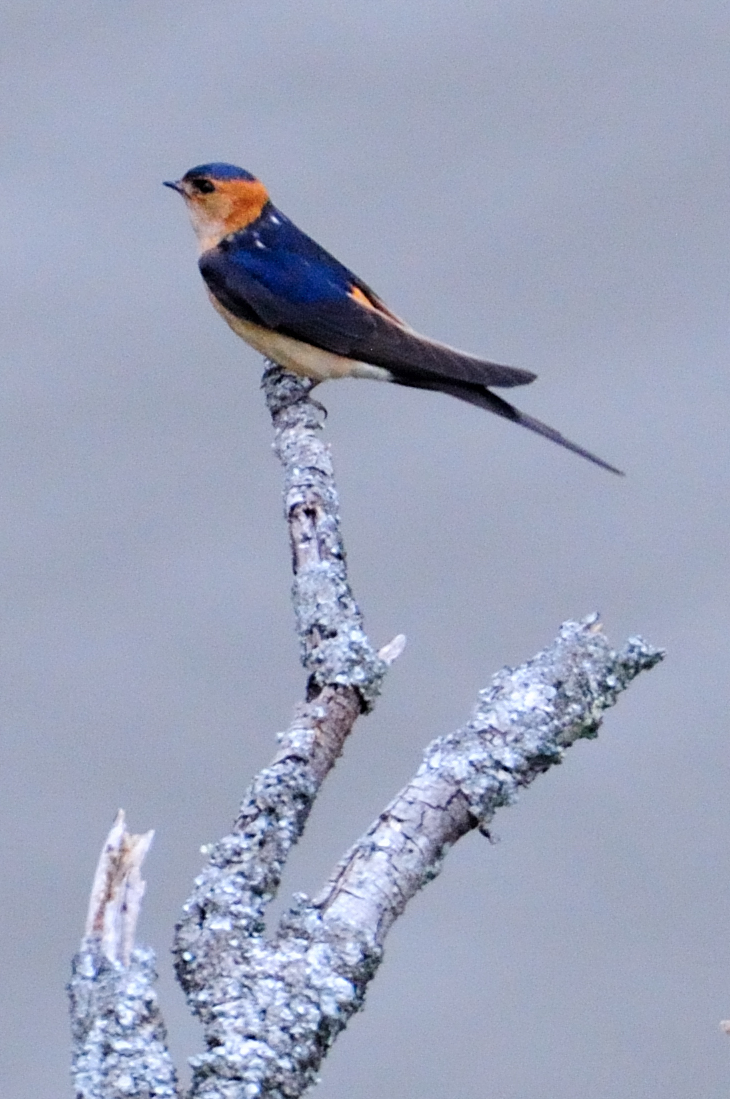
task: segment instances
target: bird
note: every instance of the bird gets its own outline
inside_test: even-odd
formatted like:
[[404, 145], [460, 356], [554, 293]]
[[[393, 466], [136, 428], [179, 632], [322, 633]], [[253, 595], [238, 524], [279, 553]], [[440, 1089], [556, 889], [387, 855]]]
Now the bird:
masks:
[[491, 390], [526, 385], [537, 378], [531, 371], [492, 363], [419, 334], [393, 312], [367, 284], [296, 226], [271, 201], [266, 186], [250, 172], [231, 164], [214, 162], [191, 167], [179, 180], [163, 182], [183, 197], [199, 244], [199, 268], [213, 306], [237, 335], [276, 365], [317, 382], [344, 377], [373, 379], [448, 394], [525, 427], [615, 474], [623, 472], [542, 422], [522, 412]]

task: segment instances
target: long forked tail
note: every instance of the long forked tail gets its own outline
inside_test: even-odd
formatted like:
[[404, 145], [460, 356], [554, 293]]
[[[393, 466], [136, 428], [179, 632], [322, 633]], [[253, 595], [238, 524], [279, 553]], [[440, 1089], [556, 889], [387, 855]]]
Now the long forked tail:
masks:
[[467, 382], [458, 382], [433, 376], [413, 374], [409, 377], [403, 376], [393, 379], [399, 384], [446, 393], [521, 425], [603, 468], [620, 476], [625, 476], [624, 472], [613, 466], [579, 445], [571, 441], [556, 430], [542, 422], [522, 412], [483, 385]]

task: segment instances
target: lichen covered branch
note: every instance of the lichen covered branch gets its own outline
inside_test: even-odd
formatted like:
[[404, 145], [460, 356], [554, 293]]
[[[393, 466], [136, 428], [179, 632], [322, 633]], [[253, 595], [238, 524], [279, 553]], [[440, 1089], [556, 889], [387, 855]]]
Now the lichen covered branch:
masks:
[[[617, 654], [607, 644], [595, 617], [563, 626], [556, 642], [521, 667], [501, 671], [481, 694], [473, 717], [461, 730], [432, 742], [418, 771], [336, 868], [326, 886], [313, 901], [300, 893], [276, 929], [265, 935], [265, 910], [277, 892], [288, 853], [301, 835], [315, 798], [360, 713], [372, 707], [388, 665], [399, 655], [405, 639], [398, 637], [376, 653], [367, 638], [348, 581], [329, 451], [320, 438], [319, 406], [310, 397], [311, 383], [273, 367], [264, 374], [264, 387], [275, 430], [275, 449], [285, 470], [284, 497], [294, 572], [293, 598], [302, 659], [309, 678], [306, 701], [300, 704], [271, 764], [254, 777], [230, 834], [208, 849], [208, 861], [183, 911], [175, 942], [176, 970], [191, 1007], [203, 1022], [207, 1051], [191, 1059], [193, 1079], [188, 1099], [297, 1099], [316, 1081], [318, 1069], [332, 1042], [363, 1003], [367, 986], [380, 962], [386, 933], [414, 893], [437, 874], [449, 846], [474, 827], [487, 834], [494, 812], [556, 762], [577, 739], [595, 736], [604, 712], [639, 672], [655, 665], [663, 653], [634, 638]], [[126, 837], [123, 829], [111, 835], [94, 885], [87, 938], [77, 959], [71, 989], [79, 1099], [175, 1096], [174, 1079], [152, 990], [152, 957], [131, 945], [141, 891], [139, 869], [145, 838]], [[125, 1051], [135, 1069], [124, 1075], [117, 1058]], [[136, 867], [123, 872], [117, 864], [125, 851]]]
[[154, 833], [137, 836], [128, 834], [121, 810], [103, 847], [92, 889], [85, 936], [73, 963], [69, 988], [73, 1044], [72, 1069], [76, 1099], [174, 1099], [177, 1095], [175, 1071], [166, 1046], [166, 1036], [154, 989], [155, 973], [153, 952], [132, 946], [144, 887], [140, 870]]
[[566, 623], [555, 643], [522, 667], [502, 670], [480, 697], [474, 716], [460, 731], [431, 743], [420, 770], [339, 865], [325, 889], [313, 902], [299, 894], [271, 940], [265, 939], [260, 921], [260, 896], [246, 879], [247, 861], [271, 844], [281, 824], [269, 810], [248, 820], [247, 831], [215, 847], [215, 868], [205, 872], [185, 923], [185, 957], [180, 975], [206, 1028], [209, 1051], [193, 1059], [195, 1099], [294, 1099], [316, 1081], [318, 1067], [337, 1034], [363, 1003], [366, 988], [380, 961], [385, 934], [414, 893], [437, 874], [447, 848], [475, 826], [485, 831], [496, 809], [513, 801], [519, 789], [557, 762], [576, 739], [595, 736], [603, 714], [638, 673], [653, 666], [663, 654], [635, 638], [620, 653], [612, 652], [594, 617], [580, 624]]
[[612, 652], [594, 615], [580, 623], [565, 623], [554, 644], [518, 669], [504, 668], [482, 692], [471, 720], [456, 733], [437, 739], [428, 748], [418, 772], [347, 855], [314, 905], [325, 921], [349, 928], [378, 950], [387, 931], [414, 893], [437, 874], [445, 851], [462, 835], [477, 826], [485, 835], [496, 809], [512, 803], [520, 790], [553, 765], [562, 761], [564, 751], [578, 739], [596, 736], [602, 714], [640, 671], [653, 667], [664, 655], [638, 638], [631, 639], [620, 653]]
[[339, 528], [339, 506], [329, 447], [321, 440], [321, 406], [308, 398], [314, 383], [272, 366], [264, 374], [263, 387], [275, 430], [274, 448], [284, 468], [284, 506], [290, 534], [294, 580], [292, 594], [303, 665], [309, 673], [312, 692], [328, 684], [356, 687], [366, 708], [370, 707], [379, 692], [386, 664], [373, 649], [364, 632], [362, 618], [348, 583], [345, 552]]
[[398, 638], [380, 656], [369, 643], [347, 578], [345, 554], [339, 528], [338, 503], [329, 449], [322, 441], [319, 406], [308, 398], [312, 383], [272, 367], [266, 371], [263, 383], [275, 430], [274, 448], [284, 468], [284, 502], [292, 549], [293, 599], [303, 664], [310, 675], [308, 701], [298, 707], [293, 724], [280, 738], [280, 748], [272, 764], [257, 775], [247, 793], [231, 834], [210, 849], [208, 865], [197, 881], [178, 928], [175, 949], [178, 976], [195, 1011], [208, 1021], [212, 973], [228, 974], [230, 947], [262, 934], [265, 909], [277, 891], [286, 857], [300, 836], [318, 790], [336, 760], [359, 713], [373, 704], [389, 661], [398, 653]]

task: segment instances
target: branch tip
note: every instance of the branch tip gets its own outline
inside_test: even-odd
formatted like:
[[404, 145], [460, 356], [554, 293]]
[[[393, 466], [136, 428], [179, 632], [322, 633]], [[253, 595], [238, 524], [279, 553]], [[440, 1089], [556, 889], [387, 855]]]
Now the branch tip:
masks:
[[393, 664], [400, 656], [406, 647], [407, 639], [404, 634], [398, 634], [378, 651], [378, 658], [387, 666]]
[[102, 953], [109, 961], [129, 965], [145, 884], [141, 876], [141, 867], [150, 847], [154, 834], [152, 830], [138, 836], [127, 832], [124, 811], [120, 809], [109, 832], [99, 859], [93, 881], [85, 929], [85, 937], [95, 936], [100, 940]]

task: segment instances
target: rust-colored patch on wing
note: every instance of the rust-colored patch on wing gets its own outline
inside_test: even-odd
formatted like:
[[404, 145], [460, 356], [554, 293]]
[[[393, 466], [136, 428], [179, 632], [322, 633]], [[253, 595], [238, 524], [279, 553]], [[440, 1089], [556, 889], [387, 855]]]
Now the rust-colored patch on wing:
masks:
[[376, 306], [358, 286], [353, 286], [349, 291], [349, 296], [359, 303], [367, 308], [378, 311]]
[[380, 298], [373, 292], [368, 289], [366, 290], [356, 284], [352, 284], [348, 292], [349, 296], [363, 306], [383, 315], [400, 326], [406, 328], [408, 327], [403, 320], [390, 310]]

